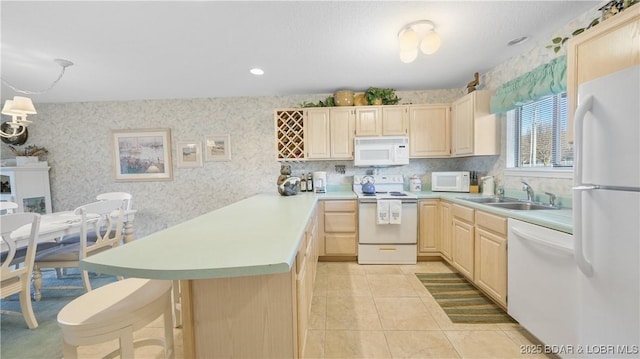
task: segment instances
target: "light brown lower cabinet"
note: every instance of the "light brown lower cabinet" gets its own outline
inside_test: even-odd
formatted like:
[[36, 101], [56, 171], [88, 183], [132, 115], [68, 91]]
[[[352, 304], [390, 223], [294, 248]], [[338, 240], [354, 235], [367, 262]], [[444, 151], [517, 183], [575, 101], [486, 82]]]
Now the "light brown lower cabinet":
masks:
[[451, 263], [457, 270], [471, 281], [474, 281], [474, 253], [475, 249], [474, 242], [474, 222], [473, 224], [474, 209], [454, 204], [452, 209], [453, 217], [452, 240], [452, 259]]
[[452, 208], [452, 204], [448, 202], [444, 201], [440, 201], [439, 205], [440, 209], [440, 234], [438, 244], [438, 248], [441, 254], [444, 259], [450, 262], [452, 259], [452, 233], [453, 225]]
[[449, 263], [499, 305], [506, 308], [507, 302], [507, 218], [490, 213], [441, 200], [439, 205], [441, 225], [438, 248], [443, 259]]
[[439, 199], [425, 199], [419, 201], [418, 206], [419, 215], [418, 230], [418, 255], [437, 255], [439, 251], [438, 244], [438, 238], [440, 235], [440, 222]]
[[324, 256], [357, 256], [357, 250], [358, 237], [357, 226], [357, 200], [324, 200], [320, 202], [320, 209], [319, 218], [322, 223], [320, 227], [320, 236], [324, 238], [321, 253]]
[[480, 211], [476, 211], [475, 255], [475, 284], [502, 306], [506, 308], [507, 302], [507, 219], [493, 214]]

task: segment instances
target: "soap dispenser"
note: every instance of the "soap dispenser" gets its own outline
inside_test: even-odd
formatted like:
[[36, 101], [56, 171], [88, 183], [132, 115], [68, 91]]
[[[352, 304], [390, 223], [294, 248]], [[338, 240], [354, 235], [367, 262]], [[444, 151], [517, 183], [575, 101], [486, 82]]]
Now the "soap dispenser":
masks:
[[482, 195], [484, 195], [491, 196], [495, 194], [495, 185], [493, 176], [483, 176], [485, 177], [481, 177], [482, 183]]

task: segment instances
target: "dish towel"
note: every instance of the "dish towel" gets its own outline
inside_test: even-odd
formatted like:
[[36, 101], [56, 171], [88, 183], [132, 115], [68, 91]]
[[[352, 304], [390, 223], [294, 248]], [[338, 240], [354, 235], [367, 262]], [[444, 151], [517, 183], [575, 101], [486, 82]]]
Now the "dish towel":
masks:
[[389, 211], [390, 207], [389, 204], [390, 200], [378, 200], [377, 203], [377, 224], [389, 224]]
[[402, 204], [401, 200], [389, 200], [389, 223], [392, 224], [401, 224], [402, 210]]

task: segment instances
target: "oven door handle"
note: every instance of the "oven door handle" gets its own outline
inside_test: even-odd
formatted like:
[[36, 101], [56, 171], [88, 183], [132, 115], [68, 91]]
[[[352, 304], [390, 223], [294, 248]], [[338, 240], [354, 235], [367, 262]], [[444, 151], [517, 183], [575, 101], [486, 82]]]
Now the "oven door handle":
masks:
[[[367, 204], [368, 203], [373, 204], [377, 203], [378, 200], [375, 198], [364, 198], [357, 200], [360, 202], [358, 203], [363, 203]], [[416, 203], [419, 201], [416, 199], [401, 199], [402, 204], [409, 203]], [[386, 200], [393, 200], [395, 199], [385, 198], [383, 199]]]

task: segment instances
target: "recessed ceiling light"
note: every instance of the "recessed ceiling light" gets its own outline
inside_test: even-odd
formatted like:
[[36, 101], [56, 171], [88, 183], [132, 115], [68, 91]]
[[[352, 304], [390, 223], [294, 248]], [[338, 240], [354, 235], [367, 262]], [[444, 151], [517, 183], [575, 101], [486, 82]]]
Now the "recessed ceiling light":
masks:
[[512, 46], [520, 44], [528, 40], [528, 38], [527, 36], [523, 36], [523, 37], [516, 38], [512, 40], [507, 43], [508, 46]]
[[258, 68], [252, 68], [250, 71], [251, 74], [256, 75], [263, 75], [264, 73], [264, 71], [262, 69]]

